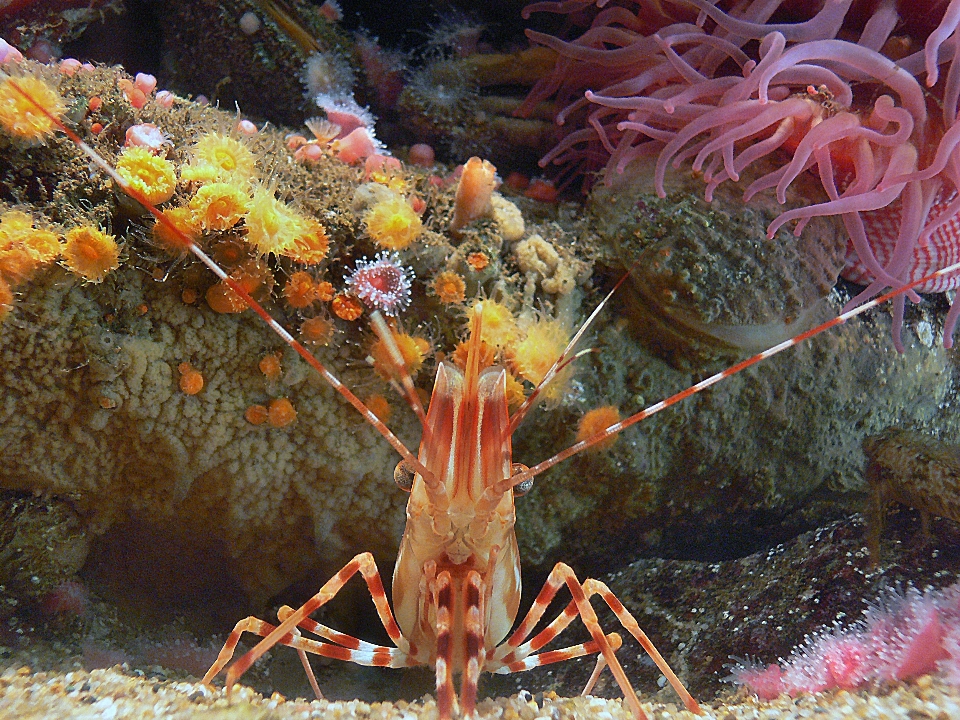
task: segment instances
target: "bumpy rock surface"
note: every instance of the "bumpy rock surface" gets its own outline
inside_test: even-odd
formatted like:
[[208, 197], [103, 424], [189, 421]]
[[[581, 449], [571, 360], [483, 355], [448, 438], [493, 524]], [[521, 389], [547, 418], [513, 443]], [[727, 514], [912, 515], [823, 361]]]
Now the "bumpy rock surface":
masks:
[[[907, 348], [902, 356], [891, 347], [889, 310], [879, 309], [744, 371], [624, 432], [617, 444], [605, 453], [580, 455], [541, 479], [535, 491], [518, 503], [524, 560], [589, 559], [596, 567], [610, 569], [626, 554], [705, 559], [738, 557], [859, 509], [864, 491], [862, 439], [891, 425], [909, 426], [945, 436], [960, 430], [958, 415], [943, 410], [956, 400], [956, 366], [939, 342], [944, 308], [937, 297], [910, 311], [903, 333]], [[798, 239], [785, 229], [767, 241], [764, 229], [782, 208], [760, 196], [745, 207], [739, 194], [720, 188], [711, 204], [702, 200], [703, 182], [680, 172], [666, 201], [655, 197], [647, 173], [638, 170], [632, 181], [595, 189], [580, 227], [581, 239], [598, 249], [595, 283], [605, 288], [629, 270], [631, 277], [598, 320], [591, 344], [599, 351], [579, 361], [577, 379], [560, 410], [537, 417], [519, 432], [514, 455], [528, 465], [572, 442], [576, 417], [592, 407], [613, 402], [624, 416], [664, 398], [758, 351], [836, 315], [853, 288], [831, 289], [842, 264], [844, 236], [830, 221], [811, 227]]]

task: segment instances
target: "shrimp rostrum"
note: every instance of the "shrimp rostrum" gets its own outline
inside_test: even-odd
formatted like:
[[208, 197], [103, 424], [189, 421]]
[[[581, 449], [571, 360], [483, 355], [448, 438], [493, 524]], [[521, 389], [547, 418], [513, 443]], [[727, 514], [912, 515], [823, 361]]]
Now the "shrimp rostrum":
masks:
[[[598, 663], [583, 693], [589, 692], [603, 667], [609, 666], [636, 719], [645, 718], [637, 696], [615, 654], [623, 641], [617, 633], [605, 634], [589, 599], [597, 594], [660, 668], [691, 711], [699, 712], [699, 707], [630, 614], [602, 581], [589, 579], [582, 583], [567, 564], [557, 563], [524, 619], [511, 635], [521, 596], [520, 564], [515, 529], [514, 498], [530, 490], [534, 474], [562, 459], [558, 456], [530, 469], [512, 461], [511, 435], [535, 401], [537, 392], [567, 363], [584, 326], [532, 396], [510, 417], [506, 394], [506, 371], [498, 365], [480, 370], [481, 312], [473, 312], [465, 370], [443, 361], [439, 366], [427, 411], [422, 408], [388, 326], [378, 315], [373, 322], [377, 335], [388, 345], [408, 400], [424, 426], [418, 457], [407, 452], [394, 471], [395, 483], [409, 494], [405, 526], [393, 579], [393, 612], [388, 602], [379, 572], [371, 553], [358, 554], [299, 609], [281, 607], [276, 627], [251, 616], [238, 623], [203, 681], [209, 683], [230, 661], [243, 631], [264, 636], [258, 644], [229, 667], [225, 676], [228, 690], [257, 659], [278, 643], [297, 649], [317, 696], [320, 692], [306, 657], [307, 653], [374, 666], [434, 665], [439, 718], [452, 718], [455, 708], [454, 674], [462, 676], [459, 707], [463, 717], [470, 717], [475, 707], [479, 672], [509, 673], [595, 653]], [[377, 646], [333, 630], [310, 619], [312, 613], [331, 600], [358, 571], [367, 583], [380, 619], [395, 647]], [[592, 640], [549, 652], [540, 650], [579, 616]], [[564, 585], [573, 598], [560, 615], [536, 635], [532, 634], [551, 602]], [[579, 451], [594, 443], [588, 440], [565, 451]], [[615, 427], [598, 434], [597, 441], [621, 429]], [[366, 418], [376, 425], [380, 422], [371, 414]], [[321, 639], [307, 638], [301, 630]]]

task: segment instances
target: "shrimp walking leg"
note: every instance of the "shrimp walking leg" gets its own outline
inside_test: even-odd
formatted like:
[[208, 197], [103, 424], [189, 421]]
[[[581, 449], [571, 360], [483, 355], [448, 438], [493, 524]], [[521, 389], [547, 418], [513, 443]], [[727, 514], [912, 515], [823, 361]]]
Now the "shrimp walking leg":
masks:
[[[227, 671], [225, 686], [228, 692], [241, 676], [265, 653], [277, 644], [287, 645], [306, 652], [368, 665], [404, 666], [417, 663], [412, 658], [416, 654], [402, 634], [387, 600], [380, 574], [371, 553], [360, 553], [348, 563], [299, 609], [285, 607], [279, 612], [281, 623], [275, 627], [252, 616], [240, 621], [231, 633], [216, 661], [203, 678], [203, 683], [208, 683], [230, 662], [243, 631], [252, 632], [264, 638], [232, 665]], [[334, 598], [347, 581], [359, 572], [363, 576], [370, 591], [379, 617], [390, 638], [397, 647], [391, 648], [373, 645], [332, 630], [310, 620], [308, 616]], [[344, 643], [346, 647], [306, 639], [297, 634], [300, 627], [338, 643]]]
[[[612, 636], [605, 635], [589, 600], [593, 595], [599, 595], [614, 613], [625, 629], [636, 638], [672, 684], [689, 710], [699, 713], [699, 707], [630, 614], [604, 583], [589, 579], [581, 585], [572, 569], [564, 563], [557, 563], [523, 621], [510, 638], [497, 649], [491, 661], [503, 672], [502, 667], [522, 669], [562, 659], [575, 648], [564, 648], [555, 659], [550, 652], [533, 658], [525, 657], [559, 635], [578, 614], [592, 636], [594, 648], [602, 654], [585, 691], [589, 691], [603, 667], [608, 664], [635, 717], [644, 718], [637, 696], [616, 656]], [[564, 610], [549, 626], [528, 642], [524, 643], [560, 589], [565, 584], [574, 598]]]

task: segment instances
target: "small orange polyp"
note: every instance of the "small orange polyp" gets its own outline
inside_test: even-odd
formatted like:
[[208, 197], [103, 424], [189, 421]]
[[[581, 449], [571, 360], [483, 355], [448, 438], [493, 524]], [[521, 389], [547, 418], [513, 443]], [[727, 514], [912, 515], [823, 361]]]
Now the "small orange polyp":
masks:
[[[578, 442], [586, 440], [621, 420], [618, 409], [614, 406], [601, 406], [586, 413], [581, 419], [578, 427], [577, 438]], [[618, 436], [613, 435], [602, 440], [592, 447], [590, 451], [600, 451], [612, 447]]]
[[198, 230], [191, 211], [188, 207], [174, 207], [163, 210], [157, 218], [152, 230], [153, 237], [169, 251], [178, 253], [187, 251], [195, 241], [198, 235]]
[[179, 386], [182, 392], [187, 395], [195, 395], [201, 391], [204, 385], [204, 380], [202, 374], [188, 363], [184, 362], [177, 367], [181, 375], [179, 382]]
[[303, 321], [300, 330], [300, 340], [304, 343], [311, 346], [323, 346], [328, 345], [333, 338], [335, 328], [332, 322], [323, 317], [318, 316]]
[[119, 248], [113, 236], [105, 233], [92, 226], [80, 226], [72, 229], [65, 234], [66, 241], [61, 254], [69, 270], [91, 282], [99, 283], [112, 271], [119, 267]]
[[299, 271], [292, 274], [285, 285], [282, 293], [288, 305], [295, 309], [304, 309], [309, 307], [317, 298], [316, 287], [313, 278], [309, 273], [303, 271]]
[[292, 424], [297, 419], [297, 413], [289, 399], [283, 398], [271, 400], [268, 409], [268, 415], [267, 419], [270, 425], [275, 428], [283, 428]]
[[366, 398], [365, 403], [370, 410], [380, 421], [385, 423], [389, 422], [392, 412], [392, 408], [385, 396], [381, 394], [375, 394]]
[[463, 278], [455, 272], [449, 271], [445, 271], [436, 275], [431, 285], [432, 292], [445, 304], [456, 304], [462, 302], [465, 298], [466, 285]]
[[357, 320], [363, 313], [363, 308], [360, 302], [355, 298], [344, 294], [340, 294], [333, 298], [331, 307], [334, 314], [338, 317], [344, 320], [351, 321]]
[[260, 425], [266, 422], [269, 416], [268, 410], [265, 406], [257, 404], [249, 406], [244, 413], [245, 420], [254, 425]]
[[280, 359], [276, 353], [270, 353], [262, 358], [258, 364], [259, 369], [268, 380], [278, 380], [282, 373]]

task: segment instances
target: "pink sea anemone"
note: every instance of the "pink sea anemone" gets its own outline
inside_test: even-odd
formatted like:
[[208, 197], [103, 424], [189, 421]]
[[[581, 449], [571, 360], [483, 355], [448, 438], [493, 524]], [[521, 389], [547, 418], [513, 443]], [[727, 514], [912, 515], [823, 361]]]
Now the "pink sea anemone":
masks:
[[872, 681], [906, 681], [941, 669], [949, 682], [960, 683], [960, 583], [941, 590], [889, 592], [865, 612], [864, 619], [848, 628], [835, 628], [809, 638], [780, 665], [761, 666], [750, 661], [740, 661], [731, 679], [766, 700], [771, 700], [783, 692], [795, 696], [802, 692], [819, 692], [831, 689], [854, 689]]
[[364, 304], [373, 309], [381, 311], [389, 316], [396, 316], [410, 304], [410, 292], [413, 276], [412, 271], [401, 264], [399, 256], [395, 253], [380, 253], [371, 261], [364, 257], [346, 279], [347, 286]]
[[334, 140], [335, 155], [344, 162], [352, 164], [371, 156], [385, 152], [383, 146], [376, 137], [374, 129], [376, 118], [365, 108], [359, 106], [350, 94], [333, 95], [320, 93], [315, 99], [316, 104], [325, 112], [327, 120], [340, 128]]
[[[558, 51], [557, 67], [533, 89], [521, 112], [550, 97], [564, 105], [556, 121], [571, 130], [541, 163], [564, 165], [568, 174], [602, 169], [607, 181], [632, 170], [640, 158], [655, 158], [655, 191], [664, 196], [666, 173], [688, 161], [704, 177], [708, 202], [719, 183], [740, 181], [742, 172], [767, 155], [783, 162], [745, 187], [745, 199], [771, 189], [782, 203], [788, 187], [802, 173], [816, 173], [828, 200], [781, 214], [767, 229], [770, 236], [787, 223], [799, 234], [812, 217], [834, 215], [842, 220], [850, 239], [844, 277], [867, 287], [849, 303], [851, 307], [960, 260], [960, 128], [956, 118], [960, 96], [960, 64], [953, 61], [960, 48], [960, 0], [951, 0], [941, 12], [907, 13], [908, 4], [901, 1], [822, 0], [804, 22], [794, 21], [811, 3], [786, 0], [672, 0], [663, 3], [650, 0], [569, 0], [531, 4], [523, 15], [546, 12], [566, 16], [570, 26], [587, 28], [571, 41], [528, 30], [529, 39]], [[960, 274], [925, 282], [906, 296], [918, 303], [920, 294], [960, 288]], [[950, 347], [960, 309], [955, 301], [945, 319], [944, 345]], [[895, 345], [902, 350], [900, 335], [905, 299], [902, 295], [894, 303]]]

